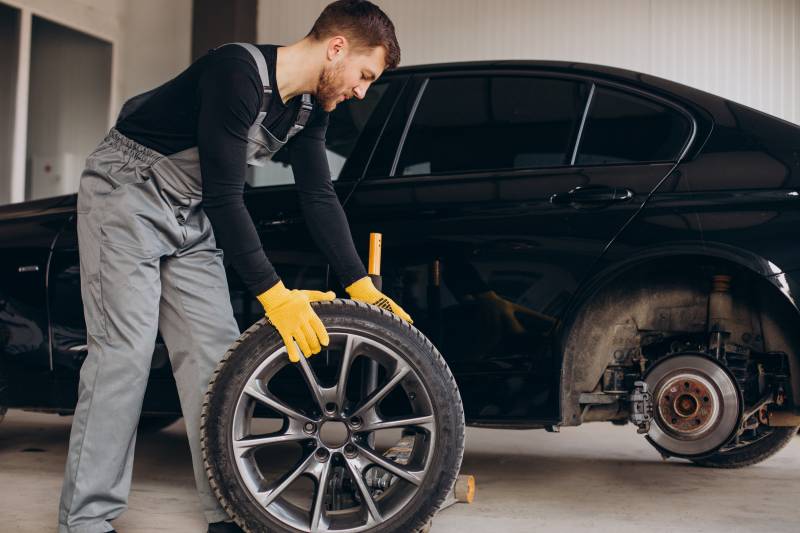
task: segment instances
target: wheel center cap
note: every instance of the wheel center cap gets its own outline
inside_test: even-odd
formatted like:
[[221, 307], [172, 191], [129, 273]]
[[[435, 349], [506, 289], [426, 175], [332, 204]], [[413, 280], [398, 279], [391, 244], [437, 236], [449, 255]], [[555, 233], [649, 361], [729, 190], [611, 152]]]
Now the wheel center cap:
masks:
[[346, 424], [340, 421], [325, 421], [320, 428], [319, 436], [321, 441], [326, 447], [333, 448], [338, 448], [344, 445], [349, 439], [349, 431]]

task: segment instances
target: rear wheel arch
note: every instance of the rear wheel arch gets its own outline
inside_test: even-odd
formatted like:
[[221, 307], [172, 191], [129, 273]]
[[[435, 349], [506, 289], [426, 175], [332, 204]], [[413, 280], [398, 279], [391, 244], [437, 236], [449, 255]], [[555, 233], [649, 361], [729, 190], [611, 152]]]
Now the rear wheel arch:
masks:
[[792, 395], [797, 405], [800, 394], [800, 312], [773, 277], [765, 275], [764, 267], [768, 262], [730, 254], [725, 257], [715, 254], [682, 253], [673, 255], [654, 255], [630, 261], [596, 275], [575, 298], [559, 335], [561, 358], [561, 420], [564, 425], [581, 424], [580, 395], [597, 389], [606, 368], [613, 358], [614, 352], [624, 347], [625, 336], [637, 329], [669, 329], [681, 327], [687, 332], [701, 334], [707, 330], [707, 308], [712, 276], [719, 274], [731, 274], [736, 314], [745, 322], [747, 312], [752, 313], [753, 329], [759, 329], [763, 337], [763, 351], [782, 351], [789, 354], [792, 383]]

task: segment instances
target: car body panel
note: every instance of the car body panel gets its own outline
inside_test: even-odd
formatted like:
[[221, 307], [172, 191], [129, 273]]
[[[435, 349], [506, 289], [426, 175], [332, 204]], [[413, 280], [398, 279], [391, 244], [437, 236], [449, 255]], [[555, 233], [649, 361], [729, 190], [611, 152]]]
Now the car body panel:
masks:
[[[381, 232], [384, 238], [382, 270], [384, 289], [411, 313], [417, 326], [436, 343], [456, 375], [470, 423], [511, 427], [551, 426], [561, 423], [562, 358], [561, 333], [595, 288], [618, 272], [646, 261], [703, 254], [742, 264], [774, 284], [789, 299], [796, 298], [796, 278], [782, 273], [800, 269], [800, 258], [791, 243], [797, 241], [797, 188], [800, 175], [800, 128], [713, 95], [649, 75], [596, 65], [543, 61], [490, 61], [401, 68], [385, 74], [380, 81], [390, 86], [366, 124], [334, 187], [346, 210], [356, 245], [365, 262], [369, 232]], [[668, 160], [605, 164], [567, 164], [537, 168], [491, 169], [400, 175], [398, 164], [430, 79], [489, 76], [569, 80], [586, 88], [585, 97], [600, 89], [620, 92], [662, 105], [685, 117], [691, 127], [681, 151]], [[61, 385], [25, 395], [14, 388], [9, 405], [69, 411], [74, 404], [81, 357], [82, 308], [80, 304], [74, 224], [75, 195], [0, 207], [0, 244], [17, 254], [0, 282], [15, 311], [0, 319], [7, 331], [23, 320], [35, 325], [42, 338], [28, 347], [8, 342], [1, 360], [6, 376], [26, 375], [21, 381]], [[248, 189], [244, 197], [270, 259], [287, 285], [313, 289], [341, 289], [306, 228], [293, 184]], [[144, 412], [173, 414], [179, 409], [165, 347], [158, 343]], [[525, 309], [514, 312], [523, 329], [513, 335], [496, 335], [481, 296], [488, 290]], [[242, 330], [263, 315], [260, 306], [229, 268], [228, 279], [236, 318]], [[553, 201], [553, 196], [577, 190], [631, 193], [622, 200], [585, 204]], [[21, 262], [49, 262], [48, 275], [28, 276], [26, 290], [13, 270]], [[579, 130], [570, 142], [584, 138]]]

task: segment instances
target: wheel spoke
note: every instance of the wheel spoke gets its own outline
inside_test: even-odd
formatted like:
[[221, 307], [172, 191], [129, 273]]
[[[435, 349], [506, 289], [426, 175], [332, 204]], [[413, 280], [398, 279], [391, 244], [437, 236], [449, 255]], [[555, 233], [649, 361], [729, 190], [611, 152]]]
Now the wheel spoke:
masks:
[[[329, 474], [331, 466], [331, 460], [319, 465], [315, 470], [314, 474], [317, 479], [317, 488], [311, 515], [311, 533], [320, 531], [320, 524], [325, 525], [323, 520], [324, 502], [324, 498], [327, 488]], [[327, 530], [327, 525], [324, 529]]]
[[326, 400], [325, 395], [317, 378], [306, 357], [300, 357], [300, 361], [299, 363], [303, 376], [321, 411], [324, 411]]
[[344, 407], [347, 382], [354, 355], [354, 349], [356, 344], [356, 340], [354, 336], [348, 334], [344, 347], [340, 366], [339, 377], [336, 389], [336, 403], [340, 408]]
[[281, 414], [291, 419], [304, 423], [313, 421], [309, 418], [279, 400], [268, 393], [263, 392], [257, 384], [257, 380], [251, 380], [246, 386], [244, 390], [245, 393], [256, 400], [266, 405]]
[[309, 469], [316, 461], [312, 453], [307, 458], [300, 463], [295, 470], [285, 476], [279, 481], [275, 487], [259, 493], [256, 495], [261, 503], [265, 508], [272, 504], [277, 497], [301, 475], [309, 471]]
[[420, 472], [407, 470], [393, 462], [375, 453], [369, 448], [362, 446], [358, 446], [359, 452], [364, 454], [372, 464], [376, 465], [405, 480], [415, 485], [419, 486], [422, 480], [420, 476], [424, 471]]
[[300, 441], [308, 438], [308, 436], [303, 434], [297, 433], [288, 432], [280, 434], [261, 437], [249, 437], [233, 441], [234, 449], [238, 456], [242, 456], [248, 452], [260, 447], [275, 444]]
[[351, 475], [357, 486], [361, 495], [362, 499], [367, 507], [370, 518], [367, 523], [374, 522], [380, 522], [383, 520], [382, 516], [363, 479], [364, 470], [355, 460], [347, 459], [345, 460]]
[[394, 388], [410, 371], [410, 367], [399, 362], [398, 365], [389, 381], [382, 387], [378, 389], [368, 396], [358, 407], [355, 412], [350, 415], [352, 417], [363, 417], [366, 412], [371, 409], [391, 392]]
[[377, 419], [376, 421], [365, 424], [359, 431], [375, 431], [394, 428], [405, 427], [421, 427], [431, 432], [434, 420], [432, 415], [428, 415], [426, 416], [385, 420]]

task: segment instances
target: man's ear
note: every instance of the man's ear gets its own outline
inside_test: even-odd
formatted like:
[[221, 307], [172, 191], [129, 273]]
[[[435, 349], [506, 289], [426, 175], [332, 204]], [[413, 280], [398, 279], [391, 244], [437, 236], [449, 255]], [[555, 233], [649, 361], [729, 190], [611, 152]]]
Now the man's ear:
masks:
[[344, 36], [336, 36], [329, 39], [328, 43], [327, 52], [327, 56], [328, 60], [334, 60], [338, 57], [343, 57], [347, 53], [347, 49], [349, 44], [347, 40]]

